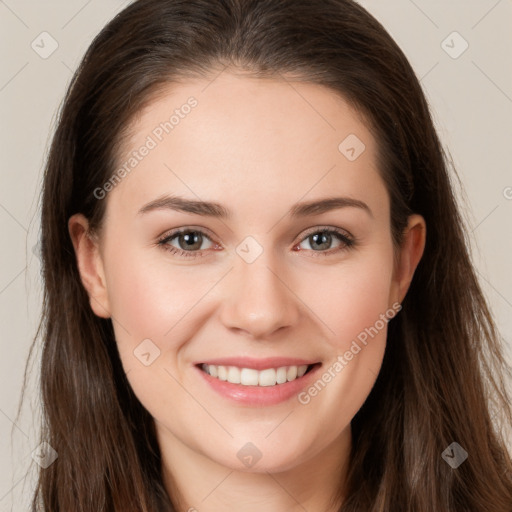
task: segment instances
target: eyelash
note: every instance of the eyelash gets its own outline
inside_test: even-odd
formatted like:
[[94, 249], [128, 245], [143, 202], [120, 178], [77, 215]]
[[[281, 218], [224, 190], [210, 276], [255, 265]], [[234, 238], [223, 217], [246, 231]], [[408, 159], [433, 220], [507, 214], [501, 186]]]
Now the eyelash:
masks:
[[[336, 228], [326, 227], [318, 227], [306, 233], [304, 237], [293, 247], [295, 247], [303, 242], [312, 235], [321, 233], [335, 235], [342, 244], [339, 247], [325, 251], [318, 251], [308, 250], [314, 253], [313, 257], [333, 255], [353, 248], [356, 244], [356, 239], [344, 231]], [[194, 257], [201, 256], [205, 250], [199, 251], [184, 251], [168, 244], [169, 242], [181, 234], [194, 233], [198, 233], [207, 238], [215, 244], [207, 234], [200, 229], [188, 228], [183, 228], [166, 234], [158, 240], [158, 244], [162, 249], [179, 256], [188, 257]]]

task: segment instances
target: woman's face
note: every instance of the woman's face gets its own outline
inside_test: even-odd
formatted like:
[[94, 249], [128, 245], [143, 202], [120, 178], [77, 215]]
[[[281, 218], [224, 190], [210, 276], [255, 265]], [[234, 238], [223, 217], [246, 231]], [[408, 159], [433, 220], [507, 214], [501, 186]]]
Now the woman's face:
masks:
[[[401, 251], [407, 263], [395, 266], [391, 234], [389, 197], [377, 168], [376, 143], [364, 121], [347, 102], [320, 85], [248, 78], [224, 72], [215, 79], [174, 84], [144, 109], [131, 126], [131, 134], [119, 154], [119, 179], [105, 186], [106, 215], [98, 246], [87, 252], [86, 243], [77, 245], [82, 275], [95, 314], [112, 319], [121, 360], [135, 394], [155, 420], [161, 447], [228, 467], [248, 471], [282, 471], [350, 444], [350, 422], [369, 394], [379, 372], [385, 348], [387, 322], [397, 313], [423, 246], [413, 240]], [[70, 233], [81, 220], [70, 221]]]

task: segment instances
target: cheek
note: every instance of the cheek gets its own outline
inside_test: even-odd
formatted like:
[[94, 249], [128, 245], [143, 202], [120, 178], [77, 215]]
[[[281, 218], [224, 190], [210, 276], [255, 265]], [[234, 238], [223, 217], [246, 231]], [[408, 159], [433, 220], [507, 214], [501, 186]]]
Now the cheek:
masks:
[[112, 253], [107, 261], [106, 276], [112, 317], [116, 340], [122, 364], [132, 383], [132, 387], [143, 403], [150, 403], [151, 399], [142, 399], [142, 393], [151, 393], [151, 387], [162, 389], [175, 384], [168, 373], [183, 381], [185, 366], [179, 363], [184, 351], [200, 324], [198, 319], [211, 312], [211, 306], [204, 299], [208, 292], [219, 280], [219, 270], [203, 269], [199, 266], [179, 266], [166, 261], [164, 249], [145, 250], [118, 247], [119, 259]]
[[321, 319], [328, 327], [329, 357], [321, 369], [316, 381], [299, 396], [299, 401], [313, 416], [329, 418], [322, 428], [322, 435], [327, 438], [334, 435], [349, 424], [368, 396], [379, 373], [385, 351], [388, 322], [396, 315], [397, 311], [389, 302], [389, 297], [393, 267], [393, 253], [390, 245], [389, 250], [383, 250], [351, 260], [350, 264], [338, 266], [326, 279], [328, 286], [323, 288], [323, 295], [318, 292], [314, 296]]
[[178, 382], [183, 380], [179, 367], [176, 363], [181, 345], [190, 337], [187, 314], [200, 297], [208, 289], [207, 284], [194, 286], [190, 286], [190, 277], [162, 264], [158, 265], [141, 251], [132, 250], [126, 247], [119, 250], [120, 258], [111, 257], [106, 273], [113, 325], [120, 358], [132, 390], [138, 399], [154, 418], [159, 419], [165, 411], [178, 407], [184, 410], [187, 406], [187, 397]]
[[194, 294], [189, 288], [181, 289], [181, 284], [174, 279], [170, 280], [159, 268], [137, 251], [119, 247], [121, 257], [117, 258], [112, 254], [106, 269], [108, 294], [116, 340], [125, 371], [138, 370], [151, 360], [150, 368], [154, 370], [161, 362], [163, 354], [167, 356], [172, 354], [169, 349], [175, 336], [170, 333], [178, 320], [186, 314], [186, 306], [190, 301], [188, 296]]
[[172, 264], [166, 265], [162, 254], [160, 259], [148, 256], [142, 251], [133, 251], [127, 250], [119, 260], [112, 259], [107, 272], [108, 276], [107, 283], [112, 315], [129, 332], [135, 335], [164, 337], [187, 313], [206, 291], [210, 285], [209, 280], [193, 275], [194, 269], [182, 267], [173, 268]]
[[310, 298], [308, 302], [326, 327], [327, 339], [334, 349], [338, 352], [347, 350], [353, 340], [368, 328], [374, 325], [390, 308], [389, 299], [392, 281], [393, 265], [392, 249], [389, 249], [354, 257], [345, 263], [330, 267], [327, 271], [324, 269], [313, 287], [310, 283], [302, 293]]

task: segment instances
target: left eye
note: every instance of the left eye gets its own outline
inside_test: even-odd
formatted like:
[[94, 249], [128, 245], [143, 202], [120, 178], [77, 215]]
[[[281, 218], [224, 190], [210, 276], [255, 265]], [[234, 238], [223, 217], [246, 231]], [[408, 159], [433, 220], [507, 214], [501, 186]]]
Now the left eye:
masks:
[[334, 249], [338, 249], [351, 246], [353, 242], [349, 237], [335, 230], [326, 230], [328, 229], [316, 231], [311, 233], [299, 244], [295, 247], [300, 247], [301, 243], [308, 242], [310, 249], [316, 252], [320, 251], [323, 252], [333, 248], [332, 245], [333, 241], [338, 241], [338, 245]]

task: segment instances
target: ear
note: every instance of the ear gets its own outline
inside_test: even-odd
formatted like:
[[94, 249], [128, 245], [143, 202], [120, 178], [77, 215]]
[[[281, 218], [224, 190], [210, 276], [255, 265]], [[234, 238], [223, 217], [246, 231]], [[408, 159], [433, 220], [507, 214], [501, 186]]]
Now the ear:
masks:
[[401, 303], [405, 297], [408, 290], [417, 266], [423, 254], [426, 240], [426, 223], [422, 216], [415, 214], [408, 217], [408, 224], [404, 232], [403, 241], [398, 253], [395, 266], [391, 291], [391, 298], [393, 303], [397, 302]]
[[78, 268], [82, 283], [88, 293], [91, 308], [96, 315], [100, 317], [107, 318], [111, 317], [103, 263], [100, 251], [98, 238], [90, 232], [88, 219], [81, 214], [75, 214], [68, 219], [68, 229], [73, 245], [76, 257]]

